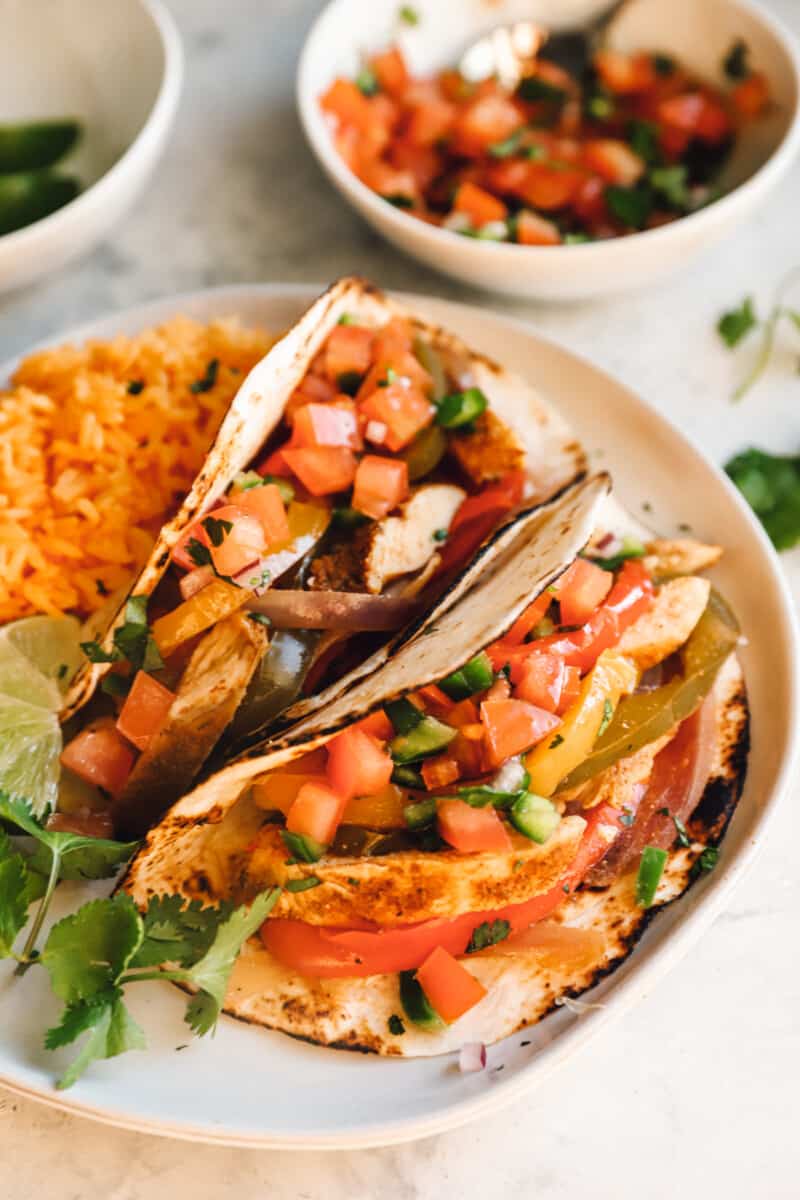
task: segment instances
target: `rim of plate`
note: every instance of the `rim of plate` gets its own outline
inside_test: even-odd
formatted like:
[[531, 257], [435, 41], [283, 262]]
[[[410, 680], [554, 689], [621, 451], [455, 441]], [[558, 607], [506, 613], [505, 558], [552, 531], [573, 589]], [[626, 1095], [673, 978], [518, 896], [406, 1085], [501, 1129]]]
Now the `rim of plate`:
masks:
[[[792, 771], [800, 758], [800, 629], [789, 588], [770, 540], [736, 488], [686, 433], [627, 386], [583, 356], [538, 333], [531, 322], [433, 296], [393, 291], [392, 296], [412, 308], [433, 309], [434, 318], [457, 325], [459, 315], [481, 311], [482, 320], [499, 334], [510, 329], [557, 358], [580, 365], [617, 391], [623, 403], [645, 414], [659, 432], [682, 443], [682, 450], [701, 468], [711, 473], [760, 544], [767, 573], [761, 581], [773, 590], [781, 616], [778, 636], [787, 649], [789, 702], [785, 713], [786, 747], [768, 797], [754, 813], [744, 843], [723, 856], [718, 867], [697, 886], [679, 923], [643, 956], [639, 946], [610, 982], [610, 1004], [578, 1016], [527, 1063], [480, 1095], [447, 1105], [427, 1117], [365, 1126], [362, 1133], [247, 1133], [196, 1122], [167, 1121], [90, 1103], [48, 1088], [30, 1085], [0, 1071], [0, 1083], [10, 1091], [49, 1106], [124, 1129], [191, 1141], [247, 1148], [341, 1150], [363, 1149], [403, 1143], [441, 1133], [504, 1108], [547, 1078], [607, 1024], [628, 1012], [686, 953], [708, 927], [763, 846], [765, 832], [789, 784]], [[300, 313], [326, 286], [293, 282], [224, 286], [167, 296], [77, 326], [58, 336], [45, 338], [0, 365], [0, 386], [23, 356], [43, 347], [93, 337], [107, 337], [121, 323], [146, 327], [185, 307], [206, 308], [206, 320], [213, 309], [219, 315], [235, 313], [235, 305], [260, 297], [297, 305]]]

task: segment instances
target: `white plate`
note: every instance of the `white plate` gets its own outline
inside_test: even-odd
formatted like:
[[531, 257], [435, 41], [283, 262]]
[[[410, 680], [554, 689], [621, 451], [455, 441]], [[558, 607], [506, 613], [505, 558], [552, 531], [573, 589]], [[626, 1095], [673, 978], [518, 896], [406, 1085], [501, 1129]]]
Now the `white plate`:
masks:
[[[745, 792], [724, 845], [718, 868], [683, 899], [656, 919], [628, 963], [591, 993], [604, 1006], [579, 1017], [561, 1009], [529, 1032], [516, 1035], [490, 1049], [487, 1072], [462, 1076], [452, 1058], [396, 1061], [316, 1047], [223, 1018], [214, 1039], [191, 1040], [182, 1022], [183, 1000], [168, 984], [130, 988], [132, 1007], [148, 1034], [149, 1050], [93, 1066], [72, 1090], [58, 1094], [51, 1085], [61, 1057], [42, 1050], [42, 1029], [56, 1017], [56, 1003], [36, 970], [13, 982], [5, 965], [0, 976], [0, 1082], [21, 1094], [119, 1126], [209, 1142], [282, 1148], [353, 1148], [388, 1144], [437, 1133], [507, 1104], [540, 1081], [604, 1025], [641, 998], [711, 922], [754, 855], [786, 783], [799, 740], [797, 640], [791, 604], [774, 552], [733, 486], [678, 431], [621, 384], [515, 321], [430, 297], [404, 297], [418, 312], [453, 329], [470, 343], [527, 375], [565, 413], [601, 466], [612, 470], [623, 502], [646, 519], [666, 534], [687, 522], [699, 536], [724, 543], [727, 553], [713, 577], [735, 608], [749, 640], [742, 650], [753, 717], [753, 746]], [[82, 327], [60, 340], [136, 332], [179, 311], [203, 320], [232, 313], [276, 331], [288, 326], [314, 296], [314, 289], [290, 285], [218, 289], [165, 300]], [[63, 903], [75, 904], [75, 891]]]

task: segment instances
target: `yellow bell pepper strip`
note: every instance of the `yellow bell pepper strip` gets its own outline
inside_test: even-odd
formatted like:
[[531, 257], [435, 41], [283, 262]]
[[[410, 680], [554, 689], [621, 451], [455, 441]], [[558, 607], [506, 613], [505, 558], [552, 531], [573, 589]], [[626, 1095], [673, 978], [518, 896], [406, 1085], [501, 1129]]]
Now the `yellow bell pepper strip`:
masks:
[[632, 661], [611, 651], [604, 651], [582, 684], [577, 700], [565, 715], [561, 725], [552, 737], [547, 737], [529, 752], [524, 761], [530, 776], [529, 790], [541, 796], [552, 796], [561, 781], [589, 755], [599, 735], [608, 724], [622, 696], [634, 690], [638, 679], [638, 672]]
[[667, 733], [696, 710], [710, 691], [721, 667], [737, 644], [740, 630], [736, 618], [722, 597], [712, 589], [706, 608], [681, 652], [682, 670], [665, 684], [650, 692], [643, 692], [624, 697], [613, 718], [587, 757], [574, 768], [563, 784], [568, 789], [581, 785], [622, 758], [630, 755]]
[[[274, 583], [277, 578], [308, 553], [324, 534], [331, 519], [331, 510], [323, 505], [291, 501], [287, 511], [289, 534], [287, 541], [271, 546], [269, 551], [258, 563], [258, 573], [270, 583]], [[239, 577], [245, 583], [249, 582], [246, 571]]]
[[166, 658], [182, 643], [213, 626], [218, 622], [244, 606], [253, 598], [253, 592], [220, 579], [215, 579], [172, 611], [157, 619], [152, 626], [152, 633], [162, 657]]

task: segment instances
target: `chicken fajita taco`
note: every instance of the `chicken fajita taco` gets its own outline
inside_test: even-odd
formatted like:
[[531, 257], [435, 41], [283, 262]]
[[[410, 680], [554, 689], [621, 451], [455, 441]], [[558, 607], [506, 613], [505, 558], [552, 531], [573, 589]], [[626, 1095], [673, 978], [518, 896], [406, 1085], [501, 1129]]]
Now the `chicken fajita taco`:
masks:
[[623, 536], [604, 475], [579, 484], [551, 503], [523, 513], [496, 538], [476, 583], [369, 675], [357, 678], [272, 741], [255, 747], [179, 801], [150, 835], [122, 885], [143, 908], [151, 896], [175, 892], [191, 900], [247, 902], [268, 886], [281, 886], [280, 900], [236, 963], [225, 1010], [240, 1018], [316, 1042], [398, 1056], [436, 1055], [472, 1042], [492, 1043], [544, 1016], [561, 996], [576, 996], [623, 961], [655, 910], [681, 895], [713, 861], [744, 781], [748, 735], [747, 700], [736, 652], [739, 627], [726, 602], [700, 573], [718, 559], [722, 548], [693, 541]]
[[190, 784], [216, 748], [220, 763], [266, 734], [292, 705], [291, 722], [314, 708], [317, 693], [377, 670], [405, 630], [433, 620], [471, 586], [477, 551], [490, 535], [526, 506], [546, 501], [578, 478], [585, 466], [583, 453], [567, 427], [525, 381], [468, 349], [456, 338], [408, 313], [360, 279], [344, 279], [328, 290], [250, 373], [233, 402], [207, 460], [177, 516], [164, 527], [148, 562], [104, 635], [84, 646], [88, 659], [66, 696], [63, 719], [69, 723], [63, 765], [111, 795], [117, 829], [139, 834]]

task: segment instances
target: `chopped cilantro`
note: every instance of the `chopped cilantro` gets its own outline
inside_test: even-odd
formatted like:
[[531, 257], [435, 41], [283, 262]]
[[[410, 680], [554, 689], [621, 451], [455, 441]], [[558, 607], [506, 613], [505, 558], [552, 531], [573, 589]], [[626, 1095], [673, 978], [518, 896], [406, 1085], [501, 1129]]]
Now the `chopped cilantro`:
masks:
[[126, 604], [124, 624], [114, 631], [113, 638], [114, 646], [119, 656], [125, 659], [137, 670], [152, 671], [163, 667], [163, 660], [147, 623], [147, 609], [148, 597], [144, 595], [130, 596]]
[[191, 384], [189, 389], [192, 394], [198, 394], [208, 392], [213, 388], [216, 383], [219, 369], [219, 360], [215, 358], [209, 361], [206, 370], [205, 375]]
[[432, 537], [435, 542], [440, 543], [447, 541], [450, 532], [444, 528], [440, 528], [433, 531]]
[[410, 26], [415, 26], [419, 24], [420, 18], [418, 11], [410, 5], [405, 4], [400, 6], [398, 13], [398, 19], [403, 23]]
[[675, 60], [670, 56], [661, 53], [657, 53], [652, 55], [652, 61], [653, 67], [657, 74], [663, 76], [668, 76], [674, 73], [675, 69]]
[[515, 131], [503, 140], [492, 143], [488, 146], [488, 152], [492, 157], [499, 158], [505, 158], [521, 152], [521, 140], [526, 131], [524, 126]]
[[532, 102], [543, 101], [549, 101], [553, 103], [562, 104], [566, 102], [567, 94], [563, 89], [552, 84], [537, 75], [529, 75], [522, 79], [517, 88], [517, 96], [524, 101]]
[[198, 567], [212, 564], [210, 549], [196, 538], [190, 538], [186, 545], [186, 552], [193, 563]]
[[603, 705], [603, 710], [601, 722], [596, 735], [599, 740], [608, 727], [613, 717], [614, 712], [614, 708], [610, 700], [606, 699]]
[[271, 627], [271, 620], [267, 615], [255, 612], [250, 612], [248, 615], [249, 619], [255, 623], [267, 627]]
[[608, 119], [614, 115], [615, 109], [615, 102], [612, 96], [603, 92], [595, 92], [587, 97], [584, 103], [584, 108], [586, 113], [589, 117], [600, 121]]
[[466, 949], [466, 953], [474, 953], [496, 944], [509, 936], [511, 929], [510, 923], [504, 919], [497, 919], [490, 922], [483, 922], [474, 928], [469, 942]]
[[653, 122], [641, 119], [632, 119], [629, 123], [627, 129], [627, 137], [632, 150], [648, 164], [657, 162], [659, 158], [658, 127]]
[[212, 516], [208, 516], [202, 520], [201, 524], [208, 535], [213, 547], [220, 547], [227, 535], [231, 532], [234, 524], [230, 521], [216, 518]]
[[383, 194], [382, 198], [395, 207], [403, 209], [412, 209], [414, 201], [412, 197], [399, 193], [394, 194]]
[[95, 584], [97, 592], [100, 596], [106, 597], [111, 593], [104, 583], [103, 580], [99, 578], [95, 580]]
[[733, 348], [752, 329], [757, 326], [758, 320], [753, 305], [752, 298], [748, 296], [742, 302], [739, 307], [731, 310], [721, 315], [717, 323], [717, 331], [728, 347]]
[[564, 741], [564, 737], [559, 733], [557, 733], [549, 745], [549, 749], [554, 749], [561, 745]]
[[132, 685], [132, 680], [125, 676], [114, 673], [109, 673], [102, 680], [100, 686], [102, 692], [107, 695], [117, 698], [127, 695]]
[[357, 320], [358, 319], [351, 314], [346, 312], [341, 314], [338, 319], [337, 324], [345, 326], [358, 324]]
[[60, 681], [65, 678], [67, 674], [69, 669], [68, 664], [63, 663], [58, 666], [57, 676]]
[[402, 1036], [405, 1032], [405, 1026], [400, 1016], [396, 1014], [392, 1014], [389, 1018], [387, 1024], [390, 1033], [396, 1036]]
[[749, 50], [745, 41], [741, 38], [734, 41], [724, 58], [722, 64], [725, 75], [733, 81], [740, 81], [748, 77], [751, 73], [748, 61]]
[[667, 166], [659, 166], [651, 168], [648, 178], [653, 190], [672, 207], [684, 211], [691, 207], [691, 198], [688, 188], [688, 168], [681, 164]]
[[695, 865], [700, 873], [706, 873], [712, 870], [717, 864], [720, 854], [719, 848], [715, 846], [707, 846], [700, 855]]
[[605, 570], [616, 572], [626, 560], [643, 557], [646, 553], [646, 547], [637, 539], [625, 537], [623, 541], [622, 547], [617, 554], [605, 557], [597, 557], [591, 556], [591, 561]]
[[800, 456], [778, 456], [756, 448], [750, 448], [732, 458], [725, 466], [725, 470], [761, 521], [777, 550], [788, 550], [800, 541]]
[[131, 380], [127, 386], [127, 393], [135, 396], [140, 394], [144, 390], [145, 384], [143, 380]]
[[107, 652], [103, 649], [98, 641], [94, 640], [80, 643], [80, 648], [87, 659], [92, 663], [111, 663], [117, 661], [119, 656], [115, 651]]
[[652, 193], [647, 189], [639, 186], [631, 187], [625, 187], [617, 185], [610, 185], [605, 188], [605, 198], [610, 212], [624, 224], [636, 229], [643, 228], [652, 210], [653, 204]]
[[379, 90], [379, 86], [377, 77], [372, 69], [368, 67], [364, 67], [358, 74], [355, 79], [356, 86], [365, 96], [374, 96]]

